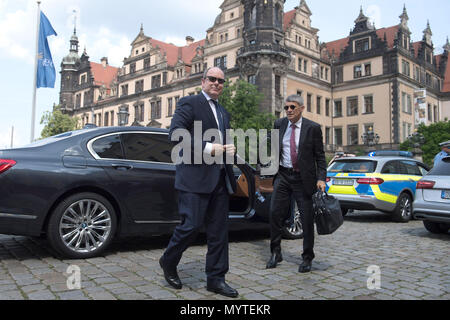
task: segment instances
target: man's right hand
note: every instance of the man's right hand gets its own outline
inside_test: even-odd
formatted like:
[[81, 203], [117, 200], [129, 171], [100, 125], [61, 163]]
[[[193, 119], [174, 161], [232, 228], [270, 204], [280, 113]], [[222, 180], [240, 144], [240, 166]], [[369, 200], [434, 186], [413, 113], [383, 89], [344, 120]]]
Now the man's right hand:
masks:
[[224, 146], [219, 144], [213, 144], [212, 147], [211, 155], [214, 156], [220, 156], [224, 153], [225, 149], [224, 151]]

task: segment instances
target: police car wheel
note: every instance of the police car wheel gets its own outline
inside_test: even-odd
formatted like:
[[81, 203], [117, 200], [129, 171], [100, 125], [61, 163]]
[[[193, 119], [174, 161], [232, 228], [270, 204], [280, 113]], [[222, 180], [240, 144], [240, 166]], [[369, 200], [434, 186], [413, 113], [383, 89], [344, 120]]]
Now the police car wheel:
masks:
[[399, 196], [396, 207], [393, 213], [393, 220], [397, 222], [401, 222], [405, 223], [410, 221], [412, 218], [412, 199], [410, 195], [406, 193], [403, 193]]

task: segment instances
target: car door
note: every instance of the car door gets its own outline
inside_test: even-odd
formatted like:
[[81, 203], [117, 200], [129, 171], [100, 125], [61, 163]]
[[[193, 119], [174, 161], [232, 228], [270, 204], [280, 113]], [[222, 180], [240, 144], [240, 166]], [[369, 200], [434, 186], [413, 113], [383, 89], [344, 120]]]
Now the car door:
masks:
[[400, 169], [404, 177], [403, 189], [401, 190], [407, 189], [411, 191], [413, 195], [415, 195], [416, 187], [417, 182], [421, 179], [423, 175], [421, 170], [418, 165], [417, 162], [410, 160], [402, 160], [404, 161], [400, 161]]
[[[96, 139], [91, 143], [91, 147], [99, 156], [97, 160], [111, 178], [112, 188], [120, 202], [127, 208], [129, 215], [135, 223], [179, 223], [179, 218], [177, 208], [177, 197], [174, 188], [175, 168], [170, 159], [171, 146], [166, 133], [137, 131], [110, 135]], [[107, 145], [114, 145], [115, 152], [101, 152], [102, 149], [108, 149]]]

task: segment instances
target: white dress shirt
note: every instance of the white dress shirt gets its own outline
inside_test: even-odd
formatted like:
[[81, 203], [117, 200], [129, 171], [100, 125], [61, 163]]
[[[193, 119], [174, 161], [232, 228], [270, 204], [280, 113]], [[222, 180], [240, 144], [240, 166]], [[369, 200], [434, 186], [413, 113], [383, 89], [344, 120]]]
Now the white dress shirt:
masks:
[[[218, 119], [216, 107], [212, 100], [213, 100], [206, 92], [202, 91], [203, 96], [204, 95], [208, 102], [210, 106], [216, 121], [218, 129], [219, 128], [220, 128]], [[204, 151], [205, 154], [211, 155], [212, 151], [212, 143], [206, 143], [206, 145]], [[221, 141], [223, 141], [222, 133], [219, 131]]]
[[[290, 151], [290, 143], [292, 130], [291, 125], [293, 124], [289, 121], [287, 129], [284, 136], [283, 135], [282, 154], [282, 160], [281, 165], [284, 167], [289, 168], [293, 168]], [[299, 118], [301, 119], [297, 122], [295, 124], [297, 128], [295, 133], [295, 137], [297, 154], [298, 154], [299, 143], [300, 139], [302, 123], [302, 118]]]

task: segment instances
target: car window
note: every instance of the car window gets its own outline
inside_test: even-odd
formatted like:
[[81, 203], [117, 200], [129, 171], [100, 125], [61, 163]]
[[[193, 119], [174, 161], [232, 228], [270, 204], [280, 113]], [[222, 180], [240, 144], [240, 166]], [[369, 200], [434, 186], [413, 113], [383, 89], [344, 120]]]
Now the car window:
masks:
[[374, 173], [376, 166], [376, 162], [369, 160], [338, 160], [332, 164], [328, 170], [329, 172], [338, 173]]
[[99, 157], [105, 159], [124, 159], [121, 143], [119, 135], [110, 135], [97, 140], [92, 144], [92, 148]]
[[124, 147], [126, 160], [145, 161], [167, 163], [172, 163], [171, 154], [172, 147], [166, 134], [137, 133], [127, 133], [122, 135], [122, 139]]
[[429, 170], [422, 165], [420, 164], [418, 164], [419, 168], [420, 171], [422, 176], [424, 176], [428, 174]]
[[391, 161], [386, 163], [381, 171], [382, 174], [400, 174], [400, 172], [397, 163], [398, 165], [397, 161]]
[[402, 174], [409, 175], [415, 175], [422, 176], [422, 175], [415, 161], [400, 161], [400, 169]]
[[428, 174], [429, 175], [433, 175], [450, 176], [450, 157], [447, 157], [438, 162], [431, 170]]

